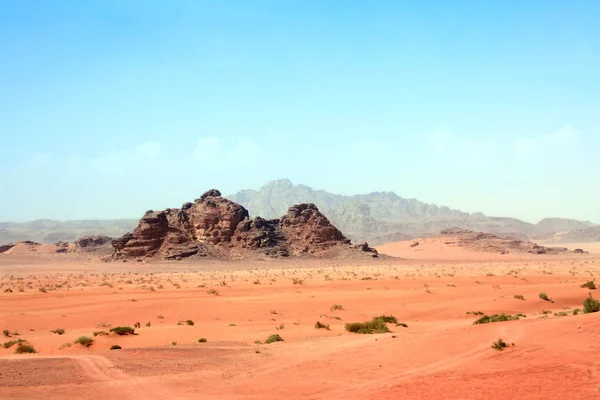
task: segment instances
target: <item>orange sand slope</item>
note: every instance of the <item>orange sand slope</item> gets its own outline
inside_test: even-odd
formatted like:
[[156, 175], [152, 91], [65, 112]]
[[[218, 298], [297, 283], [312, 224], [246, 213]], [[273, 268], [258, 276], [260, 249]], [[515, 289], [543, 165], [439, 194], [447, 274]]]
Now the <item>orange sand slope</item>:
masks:
[[[600, 398], [600, 362], [592, 355], [600, 349], [600, 313], [573, 315], [591, 291], [579, 286], [600, 273], [600, 257], [590, 254], [576, 258], [551, 256], [458, 261], [388, 260], [352, 262], [317, 261], [128, 263], [101, 263], [75, 257], [0, 255], [0, 328], [9, 331], [4, 343], [21, 338], [33, 345], [37, 354], [13, 354], [17, 345], [0, 349], [0, 398], [5, 399], [195, 399], [200, 398], [229, 399], [334, 398], [357, 399], [585, 399]], [[363, 335], [345, 331], [345, 323], [366, 321], [381, 314], [394, 315], [402, 325], [388, 324], [390, 333]], [[519, 320], [476, 325], [474, 312], [524, 314]], [[134, 335], [119, 336], [108, 331], [119, 325], [133, 326], [140, 323]], [[501, 352], [490, 347], [500, 336], [510, 346]], [[82, 335], [95, 339], [89, 348], [73, 342]], [[265, 338], [278, 333], [285, 341], [265, 344]], [[548, 294], [552, 302], [537, 297], [542, 291]], [[330, 329], [315, 329], [317, 321]], [[59, 328], [66, 330], [62, 335], [50, 332]], [[122, 350], [109, 350], [112, 345], [122, 346]]]

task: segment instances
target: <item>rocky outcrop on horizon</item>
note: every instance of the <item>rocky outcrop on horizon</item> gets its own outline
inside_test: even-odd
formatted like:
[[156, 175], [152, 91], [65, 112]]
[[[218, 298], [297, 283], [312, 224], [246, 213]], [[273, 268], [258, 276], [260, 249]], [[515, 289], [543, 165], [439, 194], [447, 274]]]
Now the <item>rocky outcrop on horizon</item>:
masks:
[[[246, 208], [251, 216], [260, 216], [266, 219], [274, 219], [286, 213], [292, 205], [304, 203], [315, 204], [322, 213], [349, 238], [355, 242], [365, 241], [375, 245], [414, 238], [438, 236], [441, 230], [454, 227], [490, 233], [500, 236], [516, 237], [523, 240], [539, 240], [564, 242], [573, 241], [600, 241], [600, 237], [594, 229], [600, 227], [590, 222], [570, 219], [548, 218], [534, 224], [511, 218], [490, 217], [480, 213], [469, 214], [465, 212], [401, 197], [392, 192], [379, 192], [350, 196], [332, 194], [322, 190], [314, 190], [305, 185], [295, 185], [286, 179], [269, 182], [258, 190], [243, 190], [227, 197]], [[90, 220], [68, 221], [40, 220], [23, 223], [0, 222], [0, 245], [25, 241], [32, 241], [41, 243], [72, 242], [84, 236], [99, 235], [118, 237], [133, 230], [139, 222], [134, 219], [118, 220]]]
[[361, 257], [377, 257], [377, 252], [365, 243], [355, 246], [322, 214], [314, 204], [300, 204], [291, 206], [281, 218], [269, 220], [259, 217], [250, 220], [248, 211], [242, 206], [221, 196], [220, 191], [212, 189], [191, 203], [186, 203], [179, 209], [167, 209], [163, 211], [147, 211], [135, 229], [112, 242], [115, 258], [154, 257], [169, 259], [179, 259], [192, 256], [223, 258], [242, 258], [252, 256], [281, 257], [298, 256]]
[[500, 237], [492, 234], [481, 232], [476, 232], [459, 228], [451, 228], [440, 231], [440, 235], [445, 239], [444, 244], [461, 247], [471, 250], [483, 252], [491, 252], [503, 254], [516, 253], [544, 254], [553, 255], [566, 254], [570, 253], [577, 254], [584, 254], [585, 252], [581, 249], [576, 249], [572, 251], [564, 247], [554, 247], [542, 246], [532, 242], [510, 237]]
[[258, 190], [243, 190], [227, 197], [247, 208], [251, 215], [262, 215], [269, 219], [281, 212], [292, 204], [306, 202], [315, 203], [323, 213], [350, 238], [354, 241], [366, 241], [374, 245], [416, 238], [438, 236], [441, 230], [456, 227], [476, 231], [481, 231], [501, 236], [516, 237], [523, 240], [535, 239], [552, 232], [559, 232], [570, 229], [595, 226], [591, 223], [567, 219], [553, 218], [544, 219], [536, 225], [512, 218], [489, 217], [481, 213], [470, 214], [465, 212], [401, 197], [392, 192], [379, 192], [350, 196], [331, 194], [322, 190], [314, 190], [304, 185], [296, 185], [286, 179], [269, 182]]

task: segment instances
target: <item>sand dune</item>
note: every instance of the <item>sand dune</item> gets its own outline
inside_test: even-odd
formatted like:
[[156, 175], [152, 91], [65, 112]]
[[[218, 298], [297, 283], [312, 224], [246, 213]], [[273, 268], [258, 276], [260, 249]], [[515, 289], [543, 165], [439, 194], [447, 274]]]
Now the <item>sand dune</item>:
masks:
[[[600, 394], [599, 364], [592, 355], [599, 349], [600, 314], [573, 315], [590, 291], [579, 286], [600, 273], [600, 257], [492, 255], [457, 250], [450, 252], [434, 240], [424, 240], [415, 249], [398, 244], [386, 247], [413, 259], [358, 261], [306, 260], [302, 261], [105, 263], [72, 255], [0, 254], [0, 326], [11, 334], [4, 342], [24, 338], [36, 348], [37, 354], [14, 354], [15, 346], [0, 349], [0, 398], [104, 399], [110, 397], [137, 399], [256, 399], [309, 398], [386, 399], [407, 398], [481, 399], [598, 398]], [[365, 335], [345, 331], [346, 322], [365, 321], [381, 314], [393, 315], [408, 327], [389, 324], [390, 333]], [[497, 313], [524, 314], [519, 320], [473, 325], [479, 311], [489, 315]], [[93, 337], [93, 333], [121, 325], [131, 326], [140, 322], [135, 335], [119, 336], [113, 333]], [[73, 342], [83, 334], [95, 340], [89, 349]], [[510, 345], [501, 352], [489, 347], [500, 337]], [[264, 345], [266, 337], [278, 333], [285, 341]], [[317, 320], [330, 326], [330, 330], [314, 328]], [[546, 292], [553, 302], [540, 299], [538, 293]], [[59, 328], [66, 330], [61, 336], [50, 331]], [[109, 350], [112, 345], [122, 346], [121, 350]], [[331, 309], [337, 303], [342, 310]]]

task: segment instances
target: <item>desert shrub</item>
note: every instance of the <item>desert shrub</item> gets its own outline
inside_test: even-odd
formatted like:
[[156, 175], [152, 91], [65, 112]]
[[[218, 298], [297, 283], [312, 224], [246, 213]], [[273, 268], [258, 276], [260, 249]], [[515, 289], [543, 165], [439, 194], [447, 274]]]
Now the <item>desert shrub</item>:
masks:
[[26, 343], [26, 340], [22, 339], [17, 339], [19, 340], [11, 340], [4, 343], [3, 342], [3, 346], [6, 350], [7, 349], [15, 345], [16, 344], [20, 345]]
[[342, 306], [338, 304], [335, 304], [331, 306], [330, 310], [332, 311], [339, 310], [343, 310], [343, 307]]
[[386, 323], [398, 323], [397, 318], [391, 315], [383, 315], [373, 318], [375, 319], [379, 319]]
[[151, 326], [151, 322], [147, 322], [145, 325], [146, 327], [150, 327]]
[[[141, 324], [140, 322], [136, 322], [134, 325], [134, 328], [141, 328]], [[112, 329], [111, 330], [112, 332]]]
[[582, 310], [580, 309], [574, 309], [573, 311], [573, 315], [579, 315], [577, 314], [581, 313]]
[[594, 281], [593, 280], [585, 283], [580, 286], [581, 288], [585, 288], [593, 290], [597, 288]]
[[135, 333], [135, 329], [128, 326], [116, 326], [118, 327], [111, 328], [110, 331], [118, 335], [126, 335], [133, 334]]
[[65, 330], [61, 328], [57, 328], [59, 329], [52, 330], [51, 333], [55, 333], [59, 335], [60, 335], [64, 334]]
[[94, 342], [94, 340], [93, 339], [86, 336], [82, 336], [78, 338], [77, 338], [74, 343], [79, 344], [85, 347], [90, 347]]
[[20, 344], [15, 350], [15, 354], [35, 353], [36, 353], [36, 351], [32, 345], [28, 344]]
[[538, 297], [543, 300], [547, 301], [552, 302], [552, 299], [544, 292], [540, 293], [539, 293]]
[[508, 347], [508, 344], [501, 339], [503, 338], [499, 338], [498, 341], [492, 343], [494, 344], [491, 347], [496, 350], [501, 351], [505, 348]]
[[208, 290], [207, 293], [210, 294], [217, 296], [219, 295], [219, 293], [216, 289], [212, 288]]
[[520, 316], [525, 316], [522, 314], [518, 314], [514, 316], [505, 314], [506, 313], [502, 313], [502, 314], [485, 315], [480, 318], [473, 323], [476, 324], [482, 324], [496, 322], [501, 322], [508, 321], [519, 320]]
[[265, 344], [270, 344], [270, 343], [283, 341], [282, 337], [278, 334], [273, 334], [275, 335], [271, 335], [265, 340]]
[[293, 284], [295, 285], [299, 284], [297, 285], [303, 285], [304, 281], [302, 279], [296, 278], [291, 279], [293, 280]]
[[189, 319], [184, 322], [189, 326], [194, 326], [194, 321]]
[[201, 338], [197, 341], [201, 343], [206, 343], [207, 341], [207, 339], [205, 338]]
[[316, 329], [323, 329], [330, 330], [330, 328], [329, 324], [324, 324], [319, 321], [317, 321], [314, 326], [315, 326]]
[[405, 323], [398, 323], [394, 326], [398, 327], [400, 326], [406, 328], [409, 326]]
[[349, 332], [361, 334], [385, 333], [390, 331], [386, 324], [385, 320], [379, 317], [375, 317], [370, 321], [359, 323], [361, 322], [347, 323], [344, 328]]
[[600, 302], [594, 299], [590, 294], [588, 298], [583, 302], [583, 312], [586, 313], [592, 313], [600, 311]]
[[117, 350], [122, 349], [122, 347], [118, 345], [112, 345], [110, 348], [110, 350]]
[[465, 313], [468, 315], [484, 315], [484, 313], [480, 311], [469, 311]]
[[97, 336], [101, 336], [108, 335], [108, 333], [104, 331], [95, 331], [97, 332], [93, 332], [93, 336], [95, 337]]
[[60, 351], [61, 349], [71, 347], [71, 343], [66, 343], [62, 344], [59, 348]]
[[522, 295], [514, 295], [514, 299], [523, 300], [525, 300], [525, 297]]

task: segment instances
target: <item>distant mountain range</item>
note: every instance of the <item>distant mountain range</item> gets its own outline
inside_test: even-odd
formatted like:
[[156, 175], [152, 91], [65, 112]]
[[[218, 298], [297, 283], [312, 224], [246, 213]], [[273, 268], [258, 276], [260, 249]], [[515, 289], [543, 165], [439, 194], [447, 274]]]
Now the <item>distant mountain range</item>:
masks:
[[[437, 236], [441, 230], [454, 227], [491, 233], [501, 236], [514, 236], [522, 239], [549, 240], [560, 242], [600, 241], [600, 226], [587, 221], [555, 218], [548, 218], [534, 224], [511, 218], [490, 217], [480, 213], [469, 213], [401, 197], [392, 192], [376, 192], [351, 196], [336, 195], [322, 190], [316, 190], [304, 185], [294, 185], [289, 179], [271, 181], [258, 190], [243, 190], [226, 197], [248, 209], [251, 217], [260, 216], [267, 219], [278, 218], [285, 214], [290, 206], [302, 203], [313, 203], [349, 238], [356, 242], [366, 241], [372, 245], [420, 237]], [[88, 220], [68, 221], [40, 220], [24, 223], [0, 222], [0, 244], [28, 240], [43, 243], [51, 243], [59, 241], [71, 242], [85, 235], [102, 235], [118, 237], [131, 230], [137, 225], [139, 219], [122, 219], [118, 220]]]
[[569, 219], [549, 218], [533, 224], [512, 218], [489, 217], [481, 213], [470, 214], [465, 212], [401, 197], [392, 192], [379, 192], [350, 196], [332, 194], [322, 190], [314, 190], [304, 185], [295, 185], [288, 179], [269, 182], [258, 190], [243, 190], [227, 197], [247, 208], [252, 216], [260, 215], [265, 218], [276, 218], [284, 214], [289, 206], [306, 202], [313, 203], [345, 234], [354, 241], [366, 241], [374, 245], [399, 240], [438, 235], [441, 230], [454, 227], [491, 233], [502, 236], [511, 236], [526, 239], [551, 237], [555, 234], [579, 230], [584, 231], [597, 225], [587, 221], [580, 221]]
[[67, 221], [45, 220], [38, 220], [22, 223], [0, 222], [0, 244], [11, 243], [28, 240], [39, 243], [72, 242], [86, 235], [104, 235], [112, 237], [119, 237], [136, 226], [139, 220], [137, 219], [120, 219], [118, 220], [73, 220]]

